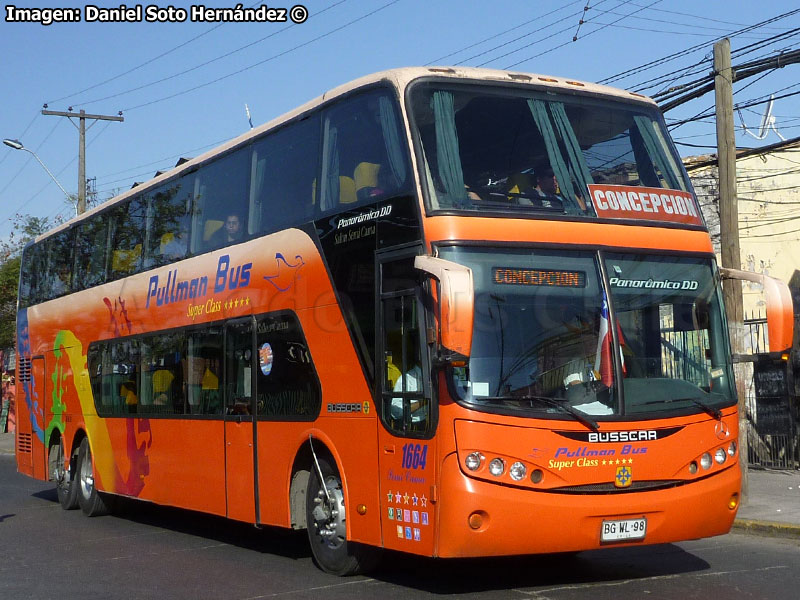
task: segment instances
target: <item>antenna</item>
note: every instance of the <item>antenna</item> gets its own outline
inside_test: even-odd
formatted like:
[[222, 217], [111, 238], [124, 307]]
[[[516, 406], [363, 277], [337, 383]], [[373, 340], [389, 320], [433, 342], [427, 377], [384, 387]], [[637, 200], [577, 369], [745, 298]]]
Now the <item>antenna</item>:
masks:
[[245, 109], [247, 118], [251, 129], [254, 127], [252, 121], [250, 110], [246, 102], [245, 104]]
[[763, 139], [768, 133], [771, 124], [774, 124], [774, 117], [772, 113], [774, 97], [771, 95], [766, 107], [759, 129], [759, 131], [757, 139]]
[[776, 119], [772, 112], [773, 111], [774, 95], [770, 95], [770, 97], [760, 124], [758, 134], [754, 134], [747, 128], [740, 110], [738, 108], [737, 109], [744, 133], [758, 140], [762, 140], [768, 135], [770, 130], [774, 131], [777, 136], [783, 141], [785, 141], [785, 139], [778, 130], [776, 124]]

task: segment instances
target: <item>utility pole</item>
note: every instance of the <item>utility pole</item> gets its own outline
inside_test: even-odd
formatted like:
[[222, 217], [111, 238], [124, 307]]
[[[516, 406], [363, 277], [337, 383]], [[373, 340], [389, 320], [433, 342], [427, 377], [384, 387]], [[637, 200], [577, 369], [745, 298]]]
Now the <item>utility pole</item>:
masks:
[[86, 185], [85, 162], [85, 149], [86, 119], [91, 119], [95, 121], [101, 120], [114, 121], [125, 121], [120, 112], [118, 116], [86, 114], [84, 110], [80, 110], [78, 113], [72, 112], [71, 106], [69, 112], [49, 111], [46, 104], [45, 109], [41, 111], [43, 115], [48, 115], [68, 117], [72, 123], [72, 117], [79, 118], [79, 125], [76, 125], [79, 131], [79, 161], [78, 184], [78, 194], [77, 213], [82, 214], [86, 209]]
[[[738, 208], [736, 181], [736, 149], [734, 127], [732, 90], [733, 73], [731, 66], [730, 41], [726, 38], [714, 44], [714, 60], [716, 112], [716, 124], [718, 155], [721, 255], [722, 267], [741, 270], [741, 262], [739, 241]], [[727, 315], [733, 356], [740, 356], [743, 352], [743, 306], [741, 280], [726, 279], [723, 286], [723, 294]], [[738, 399], [739, 429], [739, 459], [742, 475], [741, 503], [746, 503], [749, 490], [748, 470], [747, 409], [745, 399], [743, 369], [740, 362], [736, 367], [736, 383]]]

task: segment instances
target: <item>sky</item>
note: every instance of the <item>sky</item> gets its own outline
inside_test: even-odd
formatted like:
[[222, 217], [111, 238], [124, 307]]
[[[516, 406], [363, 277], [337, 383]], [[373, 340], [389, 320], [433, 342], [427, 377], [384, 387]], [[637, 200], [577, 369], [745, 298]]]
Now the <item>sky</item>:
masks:
[[[40, 114], [45, 103], [49, 111], [85, 110], [89, 114], [122, 115], [125, 121], [87, 121], [86, 172], [102, 201], [173, 166], [180, 157], [192, 158], [250, 129], [245, 104], [256, 127], [344, 82], [387, 68], [424, 65], [481, 66], [600, 82], [651, 95], [709, 74], [714, 41], [730, 36], [734, 66], [800, 48], [800, 11], [795, 0], [760, 2], [733, 0], [413, 0], [305, 0], [302, 6], [280, 0], [267, 6], [286, 10], [288, 21], [252, 23], [192, 19], [191, 7], [201, 3], [167, 2], [124, 5], [142, 11], [125, 22], [88, 21], [92, 7], [119, 8], [120, 2], [17, 0], [14, 6], [31, 9], [65, 8], [79, 14], [80, 22], [47, 24], [17, 22], [5, 3], [0, 28], [0, 71], [3, 83], [0, 117], [0, 138], [16, 139], [35, 152], [70, 195], [78, 192], [78, 121]], [[74, 206], [30, 153], [0, 145], [0, 241], [8, 238], [17, 214], [53, 219], [74, 216]], [[742, 105], [776, 96], [773, 111], [779, 133], [787, 138], [800, 136], [800, 96], [790, 95], [799, 90], [800, 63], [762, 73], [734, 85], [734, 104]], [[711, 93], [665, 113], [682, 156], [714, 152], [715, 128], [713, 116], [675, 125], [714, 108]], [[759, 104], [736, 111], [737, 146], [755, 147], [781, 141], [772, 130], [761, 141], [745, 135], [741, 122], [757, 132], [766, 104]], [[147, 16], [166, 16], [169, 5], [187, 11], [183, 22], [147, 22]], [[205, 7], [235, 8], [235, 0], [212, 0]], [[263, 5], [244, 0], [244, 8]]]

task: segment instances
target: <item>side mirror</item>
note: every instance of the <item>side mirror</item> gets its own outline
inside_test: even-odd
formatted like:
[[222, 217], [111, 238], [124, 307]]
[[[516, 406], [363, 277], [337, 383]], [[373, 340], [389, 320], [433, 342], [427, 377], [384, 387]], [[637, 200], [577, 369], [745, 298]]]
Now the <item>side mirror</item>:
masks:
[[748, 281], [762, 285], [765, 294], [769, 343], [769, 352], [783, 352], [791, 348], [793, 343], [793, 328], [794, 324], [793, 303], [791, 293], [786, 283], [763, 274], [727, 268], [719, 268], [723, 279], [730, 279]]
[[415, 268], [429, 274], [439, 282], [438, 292], [440, 343], [442, 348], [441, 357], [448, 361], [465, 360], [470, 357], [474, 317], [474, 290], [472, 270], [468, 267], [446, 260], [424, 255], [415, 257]]

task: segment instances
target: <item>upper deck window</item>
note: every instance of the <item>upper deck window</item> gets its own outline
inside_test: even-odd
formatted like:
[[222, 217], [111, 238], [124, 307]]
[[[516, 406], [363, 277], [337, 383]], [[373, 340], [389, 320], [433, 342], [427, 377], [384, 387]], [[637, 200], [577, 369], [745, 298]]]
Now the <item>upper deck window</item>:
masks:
[[611, 219], [641, 219], [703, 226], [699, 208], [656, 108], [600, 98], [500, 88], [423, 83], [411, 90], [411, 107], [422, 151], [428, 210], [503, 211]]

